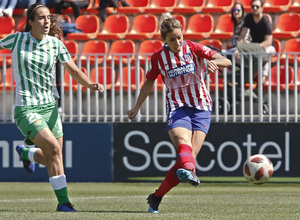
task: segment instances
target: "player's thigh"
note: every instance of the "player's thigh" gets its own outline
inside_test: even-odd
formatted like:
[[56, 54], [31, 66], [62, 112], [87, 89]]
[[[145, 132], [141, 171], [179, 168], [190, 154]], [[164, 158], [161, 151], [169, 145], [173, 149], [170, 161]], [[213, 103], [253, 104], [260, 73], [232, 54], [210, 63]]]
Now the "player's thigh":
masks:
[[176, 148], [181, 144], [187, 144], [191, 146], [192, 146], [191, 140], [192, 136], [192, 131], [186, 128], [182, 127], [174, 127], [168, 131], [169, 136], [172, 142]]

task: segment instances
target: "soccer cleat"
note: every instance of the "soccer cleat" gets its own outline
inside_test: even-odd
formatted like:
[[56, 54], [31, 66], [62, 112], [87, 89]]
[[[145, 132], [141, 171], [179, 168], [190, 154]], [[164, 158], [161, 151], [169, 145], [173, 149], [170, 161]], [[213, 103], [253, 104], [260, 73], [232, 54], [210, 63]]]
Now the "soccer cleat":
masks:
[[20, 144], [16, 146], [16, 150], [23, 162], [23, 166], [27, 172], [32, 173], [35, 171], [35, 163], [30, 162], [32, 161], [24, 160], [21, 155], [22, 150], [26, 147], [24, 145]]
[[65, 203], [60, 206], [58, 204], [57, 209], [56, 211], [63, 212], [79, 212], [75, 209], [74, 209], [73, 205], [69, 202], [67, 202]]
[[155, 193], [151, 194], [150, 194], [147, 199], [148, 200], [147, 204], [148, 202], [149, 206], [148, 212], [151, 213], [157, 214], [159, 213], [158, 208], [159, 205], [162, 199], [161, 197], [157, 197], [154, 195]]
[[181, 168], [177, 170], [176, 174], [179, 180], [181, 180], [183, 182], [188, 182], [192, 185], [196, 187], [196, 186], [200, 184], [200, 180], [199, 179], [193, 171], [184, 169], [182, 168]]

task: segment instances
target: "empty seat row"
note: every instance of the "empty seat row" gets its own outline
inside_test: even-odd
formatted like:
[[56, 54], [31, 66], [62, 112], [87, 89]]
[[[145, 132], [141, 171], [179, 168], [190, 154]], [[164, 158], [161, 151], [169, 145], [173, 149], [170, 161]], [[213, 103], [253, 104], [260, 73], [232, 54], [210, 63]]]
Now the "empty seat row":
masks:
[[[117, 9], [110, 7], [107, 8], [108, 13], [115, 12], [126, 14], [132, 14], [149, 13], [160, 14], [166, 11], [170, 11], [176, 13], [197, 13], [201, 12], [206, 13], [221, 13], [230, 11], [232, 7], [235, 2], [239, 2], [243, 4], [247, 12], [251, 11], [250, 10], [250, 6], [251, 0], [163, 0], [126, 0], [130, 5], [130, 7], [123, 7], [121, 6]], [[295, 11], [300, 12], [300, 0], [265, 0], [264, 11], [267, 12], [274, 12]], [[99, 14], [99, 8], [100, 0], [89, 0], [90, 3], [87, 8], [81, 10], [81, 13]], [[14, 11], [14, 15], [23, 15], [25, 10], [16, 8]], [[72, 14], [73, 12], [72, 8], [70, 7], [66, 9], [62, 9], [63, 14]], [[50, 8], [50, 12], [54, 12], [54, 8]]]
[[[245, 7], [247, 12], [250, 12], [250, 8], [251, 0], [163, 0], [126, 0], [130, 5], [130, 7], [120, 7], [116, 9], [119, 13], [128, 14], [134, 14], [147, 13], [160, 14], [168, 11], [170, 12], [186, 14], [192, 14], [201, 12], [206, 13], [220, 13], [229, 12], [233, 6], [235, 2], [241, 2]], [[300, 11], [300, 7], [299, 0], [265, 0], [264, 9], [265, 12], [275, 12], [296, 11]], [[98, 14], [99, 12], [98, 8], [100, 0], [96, 0], [95, 6], [87, 9], [88, 13], [92, 13]], [[108, 10], [110, 12], [114, 10], [112, 8]]]
[[[92, 39], [96, 38], [105, 40], [120, 39], [144, 40], [145, 39], [160, 39], [160, 33], [158, 27], [158, 20], [156, 16], [152, 14], [142, 14], [138, 15], [133, 19], [131, 29], [129, 29], [130, 25], [127, 15], [109, 15], [104, 24], [103, 29], [99, 33], [100, 26], [98, 17], [91, 15], [82, 15], [77, 18], [75, 22], [79, 30], [80, 29], [85, 33], [71, 33], [67, 35], [67, 39], [81, 40]], [[231, 14], [224, 14], [220, 15], [215, 28], [214, 27], [215, 22], [213, 16], [209, 14], [196, 14], [191, 16], [187, 23], [184, 15], [176, 14], [173, 16], [180, 21], [183, 27], [183, 34], [185, 39], [199, 39], [206, 38], [229, 39], [233, 33], [233, 24], [231, 20]], [[273, 38], [280, 38], [280, 39], [297, 37], [300, 32], [300, 13], [284, 13], [279, 15], [273, 34]]]
[[[100, 22], [98, 17], [94, 15], [80, 15], [75, 21], [76, 27], [84, 33], [69, 33], [65, 38], [75, 40], [80, 40], [101, 39], [105, 40], [126, 39], [138, 40], [151, 39], [160, 39], [160, 32], [158, 28], [158, 20], [156, 16], [152, 14], [142, 14], [138, 15], [134, 18], [130, 30], [129, 18], [125, 15], [118, 14], [116, 15], [111, 15], [105, 20], [101, 33], [100, 30]], [[209, 14], [196, 14], [191, 16], [187, 23], [185, 16], [178, 14], [172, 15], [182, 23], [184, 39], [201, 39], [205, 38], [228, 39], [233, 35], [233, 24], [231, 20], [231, 14], [221, 14], [214, 29], [215, 23], [213, 16]], [[273, 32], [273, 37], [281, 39], [297, 37], [300, 33], [300, 13], [284, 13], [279, 15], [275, 28]], [[0, 20], [0, 39], [14, 32], [15, 26], [15, 22], [13, 18], [5, 17], [1, 17]], [[24, 28], [18, 23], [17, 30], [20, 31]], [[20, 19], [20, 23], [24, 25], [26, 24], [25, 19]], [[66, 21], [71, 20], [65, 15], [64, 17]]]

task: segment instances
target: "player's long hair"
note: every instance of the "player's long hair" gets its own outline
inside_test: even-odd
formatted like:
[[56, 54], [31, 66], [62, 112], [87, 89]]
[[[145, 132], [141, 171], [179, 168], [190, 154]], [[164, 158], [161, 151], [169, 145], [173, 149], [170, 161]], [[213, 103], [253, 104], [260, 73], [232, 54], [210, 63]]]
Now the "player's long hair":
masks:
[[160, 27], [161, 35], [163, 39], [167, 39], [166, 38], [167, 33], [171, 32], [175, 29], [182, 29], [181, 23], [176, 19], [168, 12], [164, 13], [163, 13], [160, 18]]
[[61, 40], [62, 40], [63, 36], [63, 27], [62, 23], [65, 22], [64, 18], [60, 15], [56, 14], [51, 14], [50, 18], [51, 26], [50, 24], [50, 29], [48, 35], [56, 37]]

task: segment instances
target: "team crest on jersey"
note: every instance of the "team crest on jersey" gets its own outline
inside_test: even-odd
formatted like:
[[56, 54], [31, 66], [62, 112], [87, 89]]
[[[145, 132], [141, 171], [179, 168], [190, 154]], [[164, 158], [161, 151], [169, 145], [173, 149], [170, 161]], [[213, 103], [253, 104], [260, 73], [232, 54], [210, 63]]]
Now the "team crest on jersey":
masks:
[[186, 53], [185, 55], [184, 53], [184, 59], [186, 63], [190, 63], [192, 60], [191, 54], [190, 53]]
[[50, 45], [48, 44], [47, 43], [46, 47], [49, 51], [50, 49]]

